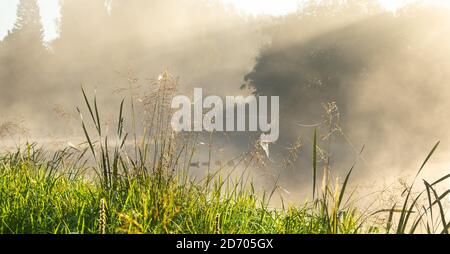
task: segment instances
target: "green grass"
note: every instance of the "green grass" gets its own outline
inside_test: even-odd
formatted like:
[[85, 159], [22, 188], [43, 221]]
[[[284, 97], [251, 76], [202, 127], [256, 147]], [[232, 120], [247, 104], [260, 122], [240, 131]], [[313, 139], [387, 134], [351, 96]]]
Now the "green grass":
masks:
[[[326, 217], [316, 213], [312, 206], [291, 207], [282, 211], [267, 208], [267, 204], [258, 199], [251, 187], [245, 188], [220, 181], [218, 176], [209, 183], [210, 187], [204, 182], [194, 182], [185, 177], [164, 177], [157, 174], [144, 178], [133, 178], [114, 190], [106, 190], [103, 185], [96, 181], [90, 181], [81, 175], [75, 176], [77, 168], [70, 167], [56, 173], [52, 173], [52, 166], [55, 161], [47, 161], [42, 150], [30, 145], [25, 151], [5, 155], [1, 158], [0, 171], [0, 233], [100, 233], [99, 221], [102, 211], [100, 207], [101, 199], [105, 199], [106, 207], [104, 212], [106, 216], [105, 233], [329, 233]], [[340, 233], [356, 233], [356, 223], [354, 215], [346, 215], [336, 222]], [[59, 158], [61, 165], [68, 163], [72, 159], [68, 153]]]
[[[171, 112], [167, 107], [167, 100], [173, 96], [173, 80], [166, 72], [162, 79], [155, 82], [156, 90], [142, 101], [150, 101], [137, 122], [133, 94], [130, 90], [131, 112], [131, 123], [125, 121], [126, 110], [123, 100], [119, 107], [117, 125], [113, 133], [108, 133], [102, 124], [96, 98], [90, 100], [83, 89], [82, 93], [86, 104], [87, 119], [82, 115], [83, 110], [78, 109], [86, 142], [78, 148], [70, 147], [50, 155], [45, 149], [30, 143], [14, 152], [5, 152], [0, 155], [0, 233], [62, 233], [96, 234], [111, 233], [155, 233], [234, 234], [263, 233], [300, 234], [414, 233], [419, 231], [429, 233], [448, 233], [450, 225], [447, 221], [445, 208], [442, 201], [450, 191], [440, 194], [436, 190], [437, 185], [450, 178], [450, 174], [430, 183], [424, 180], [424, 190], [417, 195], [413, 190], [414, 184], [440, 143], [435, 145], [424, 161], [413, 181], [405, 190], [403, 203], [400, 207], [395, 204], [387, 209], [380, 209], [372, 213], [362, 212], [353, 203], [353, 192], [348, 193], [348, 187], [355, 165], [349, 169], [343, 181], [330, 182], [328, 162], [320, 190], [317, 184], [318, 166], [318, 134], [314, 133], [312, 164], [312, 201], [275, 209], [269, 205], [278, 187], [277, 182], [271, 192], [259, 193], [245, 174], [251, 163], [258, 159], [259, 150], [252, 150], [238, 157], [239, 165], [220, 167], [211, 171], [211, 163], [203, 179], [197, 179], [190, 176], [190, 164], [197, 149], [198, 134], [173, 134], [169, 126]], [[371, 218], [380, 214], [387, 217], [386, 225], [373, 224]], [[137, 132], [138, 122], [144, 122], [141, 134]], [[127, 124], [132, 126], [131, 136], [124, 130]], [[127, 142], [133, 144], [131, 149], [126, 147]], [[425, 203], [419, 201], [426, 194]]]

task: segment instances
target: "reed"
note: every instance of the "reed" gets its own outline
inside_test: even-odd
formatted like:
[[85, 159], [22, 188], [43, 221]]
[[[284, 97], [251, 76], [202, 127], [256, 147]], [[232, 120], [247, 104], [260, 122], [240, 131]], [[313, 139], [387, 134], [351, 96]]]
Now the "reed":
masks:
[[[317, 187], [320, 151], [317, 131], [314, 135], [312, 163], [312, 201], [275, 209], [270, 207], [270, 202], [275, 192], [279, 189], [277, 177], [274, 181], [274, 189], [270, 192], [258, 193], [246, 174], [251, 163], [263, 163], [263, 157], [257, 149], [246, 152], [233, 159], [238, 163], [227, 163], [216, 167], [209, 161], [207, 174], [199, 179], [191, 177], [190, 170], [192, 159], [198, 148], [199, 133], [179, 134], [172, 132], [169, 126], [171, 112], [167, 101], [175, 93], [177, 80], [166, 72], [160, 78], [151, 82], [150, 90], [140, 99], [131, 90], [127, 100], [122, 100], [118, 108], [117, 124], [112, 133], [103, 124], [96, 94], [91, 98], [82, 87], [82, 95], [85, 102], [85, 110], [78, 108], [81, 124], [86, 141], [78, 147], [68, 147], [51, 155], [36, 144], [27, 144], [12, 152], [5, 152], [0, 155], [0, 233], [90, 233], [94, 234], [115, 233], [215, 233], [219, 234], [254, 233], [341, 234], [368, 233], [417, 233], [421, 227], [428, 233], [448, 233], [449, 226], [443, 201], [450, 191], [440, 194], [436, 190], [437, 185], [450, 178], [450, 174], [432, 182], [423, 181], [424, 190], [415, 196], [412, 189], [418, 177], [437, 148], [439, 143], [429, 153], [410, 186], [405, 190], [406, 196], [402, 205], [367, 213], [360, 211], [353, 201], [353, 192], [348, 190], [353, 171], [357, 168], [356, 161], [342, 180], [332, 179], [330, 171], [331, 160], [327, 155], [320, 192]], [[369, 218], [385, 213], [388, 219], [385, 227], [369, 224]], [[296, 158], [295, 154], [289, 154], [285, 164], [292, 166], [291, 160]], [[418, 201], [423, 195], [427, 197], [425, 205]], [[298, 150], [302, 144], [297, 141], [293, 147]], [[131, 119], [126, 119], [126, 112], [130, 112]], [[136, 111], [140, 102], [142, 111]], [[212, 149], [207, 152], [211, 159]]]

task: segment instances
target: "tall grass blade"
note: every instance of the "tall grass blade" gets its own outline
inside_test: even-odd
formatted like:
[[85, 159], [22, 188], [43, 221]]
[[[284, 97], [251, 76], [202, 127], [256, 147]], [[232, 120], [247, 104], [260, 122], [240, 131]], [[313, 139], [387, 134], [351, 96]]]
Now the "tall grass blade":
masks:
[[313, 152], [312, 156], [313, 164], [313, 173], [312, 171], [313, 177], [313, 185], [312, 189], [313, 195], [313, 200], [315, 200], [316, 187], [317, 169], [317, 131], [316, 129], [314, 133], [313, 148]]
[[445, 212], [443, 206], [436, 191], [435, 190], [428, 182], [424, 180], [424, 184], [428, 186], [428, 187], [432, 192], [437, 202], [439, 209], [441, 218], [442, 226], [443, 224], [443, 229], [442, 233], [448, 234], [447, 221], [446, 223]]

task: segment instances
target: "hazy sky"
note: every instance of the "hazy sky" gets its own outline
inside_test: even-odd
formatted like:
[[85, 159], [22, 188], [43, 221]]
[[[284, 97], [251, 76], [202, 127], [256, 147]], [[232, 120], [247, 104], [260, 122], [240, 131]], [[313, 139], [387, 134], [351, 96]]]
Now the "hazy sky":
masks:
[[[255, 15], [261, 14], [278, 15], [283, 15], [296, 10], [299, 5], [307, 0], [218, 0], [225, 3], [234, 5], [243, 12]], [[57, 23], [60, 16], [59, 0], [37, 0], [41, 9], [41, 16], [45, 31], [45, 40], [48, 41], [58, 37], [58, 27]], [[16, 18], [16, 11], [19, 0], [0, 0], [0, 39], [2, 39], [13, 26]], [[394, 10], [406, 3], [414, 0], [379, 0], [385, 7], [387, 9]]]

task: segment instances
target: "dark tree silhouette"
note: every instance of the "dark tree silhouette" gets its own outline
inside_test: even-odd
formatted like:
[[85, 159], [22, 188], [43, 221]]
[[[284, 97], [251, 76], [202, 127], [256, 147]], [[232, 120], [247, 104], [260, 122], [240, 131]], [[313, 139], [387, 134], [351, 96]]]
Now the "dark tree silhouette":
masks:
[[13, 29], [5, 38], [3, 42], [5, 49], [10, 51], [12, 50], [21, 52], [31, 57], [34, 53], [42, 54], [45, 49], [43, 38], [43, 28], [39, 12], [39, 8], [36, 0], [20, 0], [17, 10], [17, 19]]
[[[271, 39], [271, 44], [260, 51], [257, 61], [252, 71], [245, 76], [245, 87], [254, 88], [257, 94], [280, 96], [282, 103], [281, 107], [287, 122], [291, 121], [289, 125], [296, 132], [298, 128], [295, 122], [316, 122], [321, 120], [323, 114], [322, 103], [336, 102], [341, 110], [345, 111], [350, 88], [349, 77], [358, 77], [365, 74], [369, 56], [381, 52], [383, 43], [387, 44], [390, 37], [395, 33], [391, 27], [395, 20], [389, 14], [379, 18], [376, 1], [349, 0], [344, 3], [334, 0], [327, 0], [320, 3], [311, 2], [300, 12], [289, 15], [268, 29], [267, 33]], [[383, 38], [376, 38], [381, 42], [373, 43], [373, 35], [379, 33], [387, 35]], [[299, 107], [303, 111], [302, 115], [297, 115]], [[361, 40], [363, 44], [355, 44]]]
[[42, 41], [43, 37], [43, 29], [42, 24], [40, 19], [39, 8], [36, 0], [21, 0], [18, 7], [17, 12], [17, 20], [14, 27], [13, 31], [27, 31], [36, 38]]
[[43, 37], [43, 28], [39, 12], [39, 7], [36, 0], [20, 0], [17, 10], [17, 19], [13, 28], [4, 39], [1, 43], [0, 52], [0, 86], [3, 96], [0, 106], [9, 107], [13, 107], [13, 103], [18, 101], [18, 98], [25, 98], [28, 96], [32, 96], [33, 92], [38, 90], [40, 81], [44, 75], [44, 64], [48, 56], [48, 52], [44, 44]]

